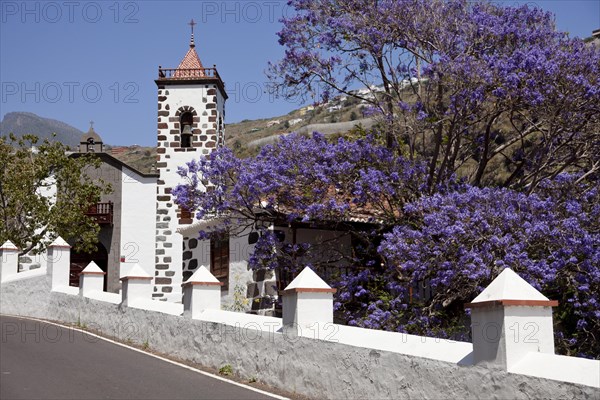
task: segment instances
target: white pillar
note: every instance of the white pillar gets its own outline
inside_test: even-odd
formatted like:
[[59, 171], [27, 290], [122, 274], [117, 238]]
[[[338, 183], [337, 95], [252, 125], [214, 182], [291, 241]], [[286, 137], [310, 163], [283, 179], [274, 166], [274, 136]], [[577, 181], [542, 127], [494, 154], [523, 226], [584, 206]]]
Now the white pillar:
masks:
[[300, 336], [314, 337], [319, 338], [319, 331], [333, 323], [333, 295], [336, 291], [326, 283], [313, 271], [307, 266], [284, 290], [282, 294], [283, 298], [282, 319], [283, 324], [287, 332], [296, 333]]
[[80, 291], [80, 295], [86, 297], [92, 292], [102, 292], [104, 285], [104, 277], [106, 273], [100, 269], [100, 267], [94, 262], [92, 260], [80, 274]]
[[10, 277], [15, 276], [18, 272], [18, 267], [19, 259], [18, 255], [20, 250], [10, 241], [6, 241], [0, 248], [0, 283], [5, 281]]
[[190, 278], [186, 282], [182, 284], [183, 290], [184, 315], [193, 318], [198, 319], [203, 311], [208, 309], [221, 310], [221, 287], [224, 284], [218, 280], [205, 266], [200, 266]]
[[65, 241], [61, 237], [57, 237], [48, 247], [47, 252], [47, 273], [51, 278], [51, 286], [52, 290], [62, 287], [69, 287], [70, 261], [70, 252], [71, 246]]
[[471, 309], [471, 324], [473, 344], [473, 361], [477, 364], [487, 364], [496, 365], [504, 369], [508, 370], [530, 352], [536, 352], [554, 354], [554, 335], [553, 328], [552, 307], [558, 305], [558, 301], [552, 301], [543, 295], [510, 269], [505, 269], [484, 291], [465, 307]]
[[135, 303], [136, 300], [151, 300], [152, 294], [152, 281], [153, 277], [147, 273], [139, 264], [135, 264], [129, 271], [129, 272], [120, 279], [122, 282], [122, 304], [126, 306]]

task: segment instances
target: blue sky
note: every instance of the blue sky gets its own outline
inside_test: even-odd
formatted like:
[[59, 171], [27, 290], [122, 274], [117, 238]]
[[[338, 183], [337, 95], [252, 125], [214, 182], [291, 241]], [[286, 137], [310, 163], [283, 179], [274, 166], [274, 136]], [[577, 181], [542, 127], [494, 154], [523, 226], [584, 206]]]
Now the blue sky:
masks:
[[[155, 82], [158, 66], [176, 68], [189, 46], [190, 27], [186, 23], [193, 17], [198, 23], [195, 28], [196, 48], [205, 67], [215, 64], [226, 85], [229, 96], [227, 103], [227, 122], [231, 123], [246, 119], [267, 118], [284, 114], [300, 106], [298, 102], [275, 98], [264, 92], [266, 81], [264, 73], [268, 61], [276, 61], [284, 51], [278, 44], [276, 32], [280, 30], [279, 17], [293, 13], [282, 0], [204, 1], [2, 1], [0, 5], [0, 115], [15, 111], [26, 111], [63, 121], [82, 130], [87, 130], [90, 119], [107, 144], [155, 146], [157, 97]], [[558, 29], [567, 31], [573, 36], [588, 37], [594, 29], [600, 28], [600, 0], [540, 0], [534, 1], [505, 1], [506, 5], [531, 4], [555, 13]]]

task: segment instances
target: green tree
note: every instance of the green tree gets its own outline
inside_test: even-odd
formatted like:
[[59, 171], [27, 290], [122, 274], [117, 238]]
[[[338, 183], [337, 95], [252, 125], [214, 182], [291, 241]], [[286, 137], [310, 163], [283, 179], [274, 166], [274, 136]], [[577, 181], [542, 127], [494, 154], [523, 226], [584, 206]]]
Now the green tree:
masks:
[[95, 248], [99, 227], [94, 220], [84, 214], [91, 204], [98, 203], [101, 194], [110, 192], [110, 186], [99, 180], [92, 182], [84, 178], [86, 169], [99, 167], [100, 160], [92, 154], [75, 158], [69, 157], [67, 145], [46, 140], [38, 144], [37, 136], [29, 135], [18, 138], [12, 135], [0, 137], [0, 242], [10, 240], [21, 249], [22, 253], [41, 251], [59, 235], [74, 245], [77, 251], [90, 251]]

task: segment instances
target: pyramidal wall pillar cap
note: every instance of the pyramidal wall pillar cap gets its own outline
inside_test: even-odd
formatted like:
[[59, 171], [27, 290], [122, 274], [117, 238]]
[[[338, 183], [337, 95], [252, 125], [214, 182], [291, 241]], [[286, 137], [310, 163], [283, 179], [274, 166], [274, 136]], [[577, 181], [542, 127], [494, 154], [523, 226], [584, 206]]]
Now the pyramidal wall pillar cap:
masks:
[[149, 274], [137, 263], [129, 270], [130, 271], [120, 278], [121, 281], [132, 280], [151, 280], [154, 278]]
[[59, 236], [47, 247], [52, 248], [66, 248], [70, 249], [71, 247], [66, 241]]
[[105, 275], [107, 274], [103, 271], [101, 269], [94, 261], [91, 261], [84, 269], [80, 274], [81, 275]]
[[471, 303], [465, 304], [465, 308], [473, 308], [495, 306], [533, 306], [552, 307], [558, 305], [558, 301], [550, 300], [527, 282], [511, 269], [506, 268], [491, 282], [489, 286], [478, 295]]
[[204, 265], [201, 265], [186, 282], [181, 285], [185, 287], [188, 286], [200, 285], [207, 286], [223, 286], [224, 284], [217, 279]]
[[310, 292], [330, 293], [334, 293], [338, 290], [332, 288], [324, 281], [309, 267], [305, 267], [291, 283], [283, 290], [283, 294], [291, 293]]
[[0, 248], [0, 250], [6, 250], [19, 251], [20, 249], [13, 243], [9, 240], [5, 241]]

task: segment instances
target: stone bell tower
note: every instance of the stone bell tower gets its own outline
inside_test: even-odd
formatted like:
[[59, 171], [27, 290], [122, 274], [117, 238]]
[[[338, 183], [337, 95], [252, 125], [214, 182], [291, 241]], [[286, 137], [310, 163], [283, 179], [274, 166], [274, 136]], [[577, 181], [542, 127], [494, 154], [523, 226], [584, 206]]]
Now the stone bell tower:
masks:
[[90, 121], [90, 127], [87, 133], [83, 134], [80, 140], [79, 153], [87, 153], [89, 152], [100, 153], [104, 151], [103, 142], [100, 136], [94, 131], [93, 126], [93, 121]]
[[159, 175], [157, 188], [156, 241], [156, 273], [153, 297], [162, 300], [181, 302], [182, 266], [182, 255], [183, 239], [176, 229], [193, 223], [193, 215], [175, 204], [170, 191], [182, 181], [176, 169], [194, 159], [207, 155], [224, 144], [224, 127], [226, 91], [216, 68], [204, 68], [195, 49], [193, 28], [195, 24], [193, 19], [190, 23], [192, 31], [189, 49], [177, 68], [171, 69], [159, 67], [159, 75], [156, 82], [158, 89], [158, 125], [157, 148], [158, 157], [157, 168]]

